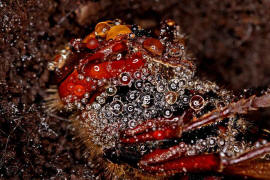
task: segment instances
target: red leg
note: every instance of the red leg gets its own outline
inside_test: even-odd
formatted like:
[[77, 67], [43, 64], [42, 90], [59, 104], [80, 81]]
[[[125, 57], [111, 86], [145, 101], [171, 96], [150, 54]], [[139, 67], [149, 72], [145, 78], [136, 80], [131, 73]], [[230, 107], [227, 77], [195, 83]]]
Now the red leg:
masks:
[[253, 159], [260, 157], [270, 152], [270, 143], [268, 143], [266, 144], [261, 146], [261, 147], [254, 149], [234, 158], [229, 159], [225, 159], [223, 160], [223, 164], [227, 166], [236, 164]]
[[211, 171], [215, 171], [219, 170], [220, 166], [220, 159], [218, 154], [208, 154], [189, 156], [186, 155], [187, 150], [187, 146], [183, 143], [179, 143], [181, 144], [176, 146], [171, 147], [168, 149], [158, 149], [149, 154], [145, 155], [139, 163], [140, 167], [147, 171], [159, 173], [175, 173], [196, 172]]
[[183, 144], [176, 146], [174, 146], [168, 149], [158, 149], [149, 154], [145, 155], [139, 163], [140, 167], [147, 171], [159, 173], [174, 173], [197, 172], [203, 172], [210, 171], [221, 172], [225, 169], [230, 166], [248, 161], [262, 156], [265, 154], [270, 152], [270, 142], [256, 149], [247, 152], [239, 156], [231, 158], [227, 158], [221, 157], [218, 153], [210, 154], [204, 154], [189, 156], [186, 155], [187, 147]]
[[147, 171], [160, 173], [159, 172], [165, 172], [173, 173], [171, 172], [177, 173], [196, 172], [217, 171], [219, 171], [220, 167], [220, 159], [218, 154], [201, 154], [203, 155], [198, 155], [182, 157], [181, 158], [170, 161], [166, 161], [160, 164], [149, 164], [151, 165], [140, 163], [140, 167]]
[[129, 129], [123, 132], [123, 136], [120, 140], [124, 143], [136, 143], [148, 141], [153, 140], [159, 140], [166, 139], [174, 137], [180, 137], [182, 133], [182, 128], [181, 124], [182, 124], [185, 113], [180, 117], [172, 118], [168, 119], [164, 118], [152, 119], [145, 122], [135, 127], [136, 128]]
[[[177, 138], [181, 137], [182, 132], [187, 132], [201, 127], [207, 125], [214, 123], [220, 120], [235, 114], [245, 114], [249, 111], [256, 110], [259, 108], [270, 107], [270, 92], [268, 92], [260, 97], [252, 96], [246, 99], [242, 99], [236, 102], [232, 103], [225, 107], [221, 109], [217, 109], [199, 118], [195, 118], [186, 124], [182, 124], [185, 114], [185, 113], [180, 117], [178, 122], [170, 125], [166, 124], [166, 121], [170, 121], [170, 119], [165, 119], [165, 118], [150, 120], [132, 129], [129, 129], [124, 132], [124, 138], [121, 138], [122, 142], [126, 143], [143, 142], [151, 140], [158, 140], [163, 139], [160, 137], [164, 137], [164, 139], [173, 138]], [[153, 130], [153, 125], [155, 125], [157, 130]], [[158, 137], [154, 136], [159, 133]], [[131, 141], [126, 140], [129, 138]], [[165, 127], [171, 127], [169, 128], [163, 128]]]
[[152, 131], [141, 134], [134, 136], [126, 137], [121, 139], [121, 142], [126, 143], [133, 143], [149, 141], [154, 140], [159, 140], [171, 138], [173, 136], [174, 136], [180, 132], [182, 131], [180, 130], [179, 132], [179, 130], [175, 128], [176, 129], [168, 128], [159, 128], [159, 130]]
[[260, 108], [270, 107], [270, 92], [268, 91], [267, 93], [263, 95], [258, 97], [254, 95], [246, 99], [242, 99], [236, 102], [232, 103], [225, 107], [224, 108], [215, 110], [199, 118], [195, 121], [192, 121], [183, 127], [183, 132], [189, 131], [209, 124], [214, 123], [220, 119], [225, 119], [223, 118], [228, 117], [235, 114], [246, 114], [250, 111], [259, 109]]
[[150, 153], [145, 155], [141, 160], [140, 163], [140, 165], [144, 166], [156, 164], [165, 162], [171, 160], [179, 158], [182, 156], [184, 156], [187, 151], [187, 146], [183, 143], [179, 143], [181, 144], [168, 148], [170, 149], [157, 149]]

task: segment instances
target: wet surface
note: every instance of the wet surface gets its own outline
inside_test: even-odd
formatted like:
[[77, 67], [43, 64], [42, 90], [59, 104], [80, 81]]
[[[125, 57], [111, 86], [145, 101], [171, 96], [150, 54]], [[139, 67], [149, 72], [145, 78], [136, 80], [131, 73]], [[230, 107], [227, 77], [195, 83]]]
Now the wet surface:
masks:
[[[91, 179], [91, 171], [100, 171], [93, 168], [93, 164], [89, 163], [82, 144], [74, 135], [67, 119], [53, 114], [46, 114], [41, 106], [43, 98], [46, 97], [45, 89], [49, 87], [50, 79], [47, 64], [52, 58], [58, 49], [61, 49], [72, 37], [82, 37], [93, 30], [94, 25], [99, 21], [106, 19], [120, 18], [124, 21], [131, 24], [139, 24], [145, 28], [152, 28], [158, 26], [160, 21], [167, 18], [172, 18], [181, 26], [188, 37], [188, 47], [197, 60], [199, 77], [216, 81], [220, 86], [234, 90], [259, 86], [266, 86], [270, 84], [270, 46], [269, 42], [270, 36], [270, 14], [269, 9], [270, 3], [266, 1], [230, 1], [222, 2], [215, 0], [205, 2], [184, 0], [180, 1], [113, 1], [109, 2], [104, 0], [86, 3], [82, 1], [37, 1], [31, 0], [26, 2], [22, 1], [0, 1], [0, 8], [0, 153], [0, 178], [42, 178], [65, 177], [73, 179]], [[270, 118], [269, 112], [258, 113], [251, 115], [250, 119], [262, 120], [266, 121]], [[261, 127], [265, 123], [259, 123]]]

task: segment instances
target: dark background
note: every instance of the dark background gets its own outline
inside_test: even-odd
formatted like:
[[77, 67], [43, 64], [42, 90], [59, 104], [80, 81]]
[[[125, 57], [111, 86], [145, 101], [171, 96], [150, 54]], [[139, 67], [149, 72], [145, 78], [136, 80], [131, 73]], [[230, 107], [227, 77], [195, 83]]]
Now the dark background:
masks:
[[[51, 1], [31, 0], [27, 1], [19, 0], [5, 0], [0, 2], [0, 178], [40, 178], [65, 177], [73, 179], [84, 178], [91, 179], [92, 169], [92, 164], [86, 161], [88, 155], [84, 155], [84, 149], [80, 141], [76, 139], [67, 119], [44, 113], [41, 107], [42, 100], [46, 95], [45, 90], [49, 85], [49, 73], [47, 69], [47, 63], [61, 47], [73, 37], [82, 37], [91, 31], [96, 23], [102, 20], [118, 18], [128, 23], [135, 23], [147, 28], [152, 28], [158, 26], [161, 20], [169, 18], [174, 19], [188, 36], [188, 47], [195, 57], [198, 68], [198, 74], [201, 78], [215, 81], [222, 87], [236, 91], [240, 89], [261, 86], [270, 85], [270, 2], [266, 0], [257, 1], [249, 0], [230, 0], [226, 1], [214, 0], [203, 1], [199, 0], [149, 0], [87, 1], [63, 0]], [[270, 115], [269, 110], [251, 114], [248, 118], [263, 126], [268, 123]]]

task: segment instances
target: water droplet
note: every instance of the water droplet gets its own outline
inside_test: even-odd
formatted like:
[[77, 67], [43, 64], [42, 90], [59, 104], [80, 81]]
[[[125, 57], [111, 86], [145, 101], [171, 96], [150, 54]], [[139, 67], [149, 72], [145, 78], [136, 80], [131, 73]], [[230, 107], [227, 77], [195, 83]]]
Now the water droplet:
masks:
[[139, 80], [137, 80], [134, 85], [136, 89], [141, 89], [143, 86], [143, 81]]
[[94, 65], [94, 71], [99, 71], [100, 69], [100, 67], [96, 65], [95, 67]]
[[123, 105], [121, 101], [113, 101], [110, 105], [112, 113], [113, 113], [117, 115], [121, 113], [123, 108]]
[[115, 59], [120, 60], [122, 58], [122, 54], [120, 53], [118, 53], [117, 56], [117, 58]]
[[175, 103], [177, 100], [177, 94], [174, 92], [168, 92], [165, 97], [167, 103], [171, 105]]
[[108, 96], [114, 96], [117, 92], [117, 88], [115, 86], [111, 86], [106, 89], [106, 94], [107, 92]]
[[138, 91], [129, 91], [126, 97], [128, 101], [132, 102], [138, 97], [139, 93]]
[[97, 96], [96, 99], [99, 104], [104, 104], [106, 101], [105, 97]]
[[120, 81], [122, 85], [127, 85], [131, 82], [131, 78], [129, 74], [130, 73], [122, 73], [120, 76]]
[[169, 109], [165, 109], [163, 112], [163, 116], [166, 118], [170, 118], [172, 115], [173, 114], [171, 110]]
[[153, 105], [154, 99], [152, 95], [150, 94], [145, 94], [141, 96], [141, 100], [142, 104], [140, 104], [144, 107], [151, 107], [149, 106]]
[[203, 107], [205, 104], [204, 98], [203, 97], [199, 95], [197, 95], [193, 96], [190, 100], [190, 107], [195, 110], [199, 110], [199, 109], [203, 108]]

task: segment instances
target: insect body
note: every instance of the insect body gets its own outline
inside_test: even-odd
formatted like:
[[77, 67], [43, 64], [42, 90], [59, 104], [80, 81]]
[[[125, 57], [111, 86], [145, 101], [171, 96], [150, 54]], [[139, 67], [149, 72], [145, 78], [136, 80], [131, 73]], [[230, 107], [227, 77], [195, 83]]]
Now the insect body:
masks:
[[[55, 70], [57, 85], [58, 103], [54, 103], [48, 108], [65, 109], [75, 113], [71, 118], [73, 126], [84, 141], [90, 155], [90, 159], [106, 169], [106, 177], [129, 178], [162, 178], [171, 176], [178, 173], [215, 172], [244, 175], [257, 178], [266, 178], [270, 176], [269, 172], [270, 162], [265, 158], [261, 158], [270, 151], [270, 145], [267, 141], [267, 137], [258, 144], [258, 139], [247, 138], [249, 123], [241, 116], [249, 111], [270, 106], [270, 91], [264, 91], [259, 94], [241, 98], [237, 98], [228, 91], [220, 88], [214, 83], [207, 81], [202, 81], [195, 76], [195, 66], [193, 60], [187, 52], [183, 35], [178, 27], [171, 19], [163, 22], [158, 33], [152, 34], [135, 25], [123, 25], [119, 20], [97, 23], [95, 31], [82, 40], [78, 39], [72, 40], [66, 50], [59, 54], [50, 64], [50, 69]], [[254, 163], [257, 169], [254, 171]]]

